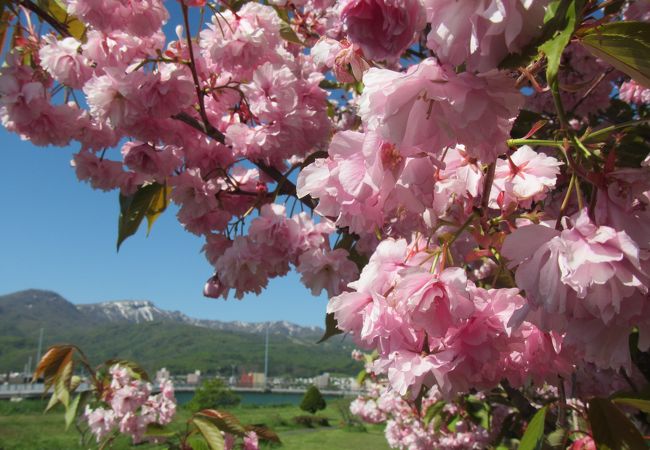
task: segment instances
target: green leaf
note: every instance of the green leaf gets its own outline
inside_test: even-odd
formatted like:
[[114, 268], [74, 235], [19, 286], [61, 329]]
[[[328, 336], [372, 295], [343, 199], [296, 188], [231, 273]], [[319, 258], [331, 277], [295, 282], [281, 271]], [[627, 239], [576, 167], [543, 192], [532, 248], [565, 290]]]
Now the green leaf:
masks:
[[177, 433], [175, 431], [171, 430], [164, 426], [156, 423], [151, 423], [147, 425], [146, 430], [144, 434], [145, 437], [149, 437], [168, 438], [176, 435]]
[[49, 14], [53, 18], [65, 26], [72, 37], [73, 37], [80, 41], [84, 39], [86, 30], [85, 25], [73, 16], [68, 14], [64, 3], [60, 0], [39, 0], [39, 6]]
[[487, 402], [479, 400], [473, 396], [468, 396], [466, 399], [466, 409], [470, 417], [476, 424], [481, 426], [485, 429], [489, 429], [489, 420], [490, 410], [489, 405]]
[[592, 398], [588, 404], [588, 415], [594, 440], [599, 450], [638, 450], [647, 449], [643, 437], [622, 411], [613, 404], [610, 400], [601, 398]]
[[551, 447], [556, 448], [564, 448], [563, 445], [565, 441], [567, 434], [567, 430], [560, 428], [548, 434], [546, 438], [547, 442]]
[[547, 410], [546, 405], [537, 411], [529, 423], [521, 440], [519, 450], [541, 450], [544, 438], [544, 430], [545, 418]]
[[640, 22], [612, 22], [593, 27], [579, 33], [579, 40], [582, 45], [593, 54], [607, 62], [645, 86], [650, 88], [650, 23]]
[[196, 413], [193, 417], [207, 420], [223, 431], [238, 436], [243, 437], [246, 433], [246, 429], [236, 417], [228, 412], [211, 409], [206, 409]]
[[338, 325], [333, 313], [327, 313], [325, 321], [325, 332], [321, 338], [317, 343], [321, 343], [334, 336], [344, 332], [338, 328]]
[[439, 415], [442, 411], [446, 403], [442, 400], [440, 400], [435, 403], [427, 408], [423, 418], [423, 422], [427, 425], [429, 425], [433, 419]]
[[206, 441], [204, 440], [202, 435], [199, 434], [198, 437], [195, 433], [195, 435], [191, 435], [187, 440], [187, 442], [189, 446], [192, 450], [210, 450], [210, 448]]
[[[561, 32], [566, 29], [569, 21], [569, 9], [574, 6], [574, 2], [563, 0], [552, 0], [547, 7], [542, 28], [538, 36], [529, 43], [518, 54], [509, 54], [499, 63], [499, 68], [504, 69], [514, 69], [520, 67], [526, 66], [537, 58], [542, 45], [554, 38], [558, 32]], [[576, 28], [574, 27], [571, 32]]]
[[368, 375], [366, 370], [364, 369], [357, 374], [356, 381], [359, 386], [362, 386]]
[[553, 6], [558, 9], [551, 12], [551, 15], [558, 18], [558, 23], [557, 33], [551, 38], [538, 47], [545, 54], [547, 59], [547, 68], [546, 73], [547, 81], [549, 85], [556, 83], [562, 54], [578, 24], [578, 19], [584, 6], [584, 0], [562, 0], [555, 1]]
[[156, 218], [165, 210], [169, 202], [169, 196], [170, 190], [164, 185], [157, 183], [152, 183], [146, 185], [140, 186], [134, 194], [127, 196], [120, 194], [119, 200], [120, 204], [120, 215], [118, 223], [118, 232], [117, 247], [118, 251], [123, 241], [130, 236], [134, 235], [144, 218], [147, 218], [149, 231]]
[[123, 367], [128, 370], [131, 377], [138, 380], [151, 381], [147, 373], [143, 368], [133, 361], [120, 359], [110, 359], [103, 364], [108, 368], [114, 365], [118, 365]]
[[647, 413], [650, 413], [650, 394], [647, 389], [642, 392], [638, 393], [632, 393], [628, 392], [622, 393], [618, 393], [609, 398], [616, 404], [620, 404], [634, 407], [635, 408]]
[[193, 417], [192, 421], [203, 437], [211, 450], [224, 450], [225, 445], [223, 436], [220, 429], [209, 420], [202, 417]]
[[280, 35], [284, 40], [303, 46], [305, 45], [290, 26], [290, 18], [286, 9], [275, 6], [273, 7], [281, 20]]
[[164, 188], [159, 190], [152, 198], [152, 202], [148, 211], [147, 212], [146, 217], [148, 225], [147, 228], [147, 236], [149, 235], [153, 224], [157, 219], [166, 209], [170, 202], [172, 188], [165, 186]]
[[74, 421], [77, 416], [78, 409], [82, 395], [81, 393], [76, 396], [66, 409], [64, 417], [65, 419], [65, 426], [66, 432], [70, 426]]

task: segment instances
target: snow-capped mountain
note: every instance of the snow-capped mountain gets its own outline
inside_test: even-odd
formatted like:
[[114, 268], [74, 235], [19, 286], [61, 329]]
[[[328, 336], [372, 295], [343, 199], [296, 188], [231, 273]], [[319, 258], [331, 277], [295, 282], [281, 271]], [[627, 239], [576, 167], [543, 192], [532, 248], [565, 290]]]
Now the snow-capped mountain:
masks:
[[323, 329], [316, 327], [306, 327], [283, 321], [252, 323], [238, 321], [226, 322], [212, 320], [192, 318], [178, 311], [168, 311], [160, 309], [152, 302], [147, 300], [127, 300], [123, 301], [113, 301], [91, 304], [80, 304], [75, 306], [79, 311], [93, 321], [118, 323], [169, 322], [183, 323], [206, 328], [229, 331], [252, 333], [264, 333], [268, 325], [270, 333], [292, 336], [319, 335], [323, 333]]

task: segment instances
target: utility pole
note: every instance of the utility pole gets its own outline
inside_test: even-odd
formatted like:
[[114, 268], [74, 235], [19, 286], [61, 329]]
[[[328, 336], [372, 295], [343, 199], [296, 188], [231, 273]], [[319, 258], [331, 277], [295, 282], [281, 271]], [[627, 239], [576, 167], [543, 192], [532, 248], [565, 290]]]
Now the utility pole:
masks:
[[266, 332], [265, 347], [265, 351], [264, 372], [264, 377], [265, 389], [268, 388], [269, 383], [268, 380], [268, 354], [269, 336], [269, 332], [270, 322], [267, 322]]
[[42, 348], [43, 338], [44, 328], [40, 328], [39, 338], [37, 351], [36, 362], [37, 366], [39, 362], [40, 362], [42, 354]]

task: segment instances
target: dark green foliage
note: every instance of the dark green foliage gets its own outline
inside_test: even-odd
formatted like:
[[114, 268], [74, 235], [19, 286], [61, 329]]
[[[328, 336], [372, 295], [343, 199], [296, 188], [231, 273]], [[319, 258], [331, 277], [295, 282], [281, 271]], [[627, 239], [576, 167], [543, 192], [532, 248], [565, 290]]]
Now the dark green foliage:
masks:
[[314, 415], [318, 411], [326, 408], [326, 402], [319, 390], [315, 385], [311, 385], [305, 393], [299, 408]]
[[330, 426], [329, 419], [325, 417], [305, 415], [303, 416], [297, 416], [293, 418], [294, 423], [301, 426], [309, 428], [313, 428], [316, 426]]
[[193, 412], [196, 412], [205, 409], [219, 409], [219, 408], [236, 406], [240, 403], [241, 398], [226, 386], [222, 379], [214, 378], [204, 381], [196, 391], [191, 401], [187, 404], [187, 408]]
[[[52, 292], [31, 290], [0, 297], [0, 373], [22, 369], [30, 355], [34, 360], [38, 343], [39, 328], [44, 327], [43, 353], [50, 345], [65, 343], [79, 343], [91, 362], [100, 362], [115, 358], [137, 361], [151, 376], [160, 368], [165, 367], [173, 374], [183, 374], [196, 371], [231, 376], [234, 365], [238, 371], [262, 372], [264, 363], [264, 334], [213, 329], [178, 322], [114, 323], [101, 322], [81, 313], [74, 305]], [[358, 371], [358, 364], [349, 357], [354, 344], [337, 337], [321, 344], [315, 344], [322, 334], [319, 329], [308, 335], [270, 334], [269, 339], [269, 376], [308, 377], [323, 371], [351, 375]], [[312, 357], [318, 351], [319, 358]]]

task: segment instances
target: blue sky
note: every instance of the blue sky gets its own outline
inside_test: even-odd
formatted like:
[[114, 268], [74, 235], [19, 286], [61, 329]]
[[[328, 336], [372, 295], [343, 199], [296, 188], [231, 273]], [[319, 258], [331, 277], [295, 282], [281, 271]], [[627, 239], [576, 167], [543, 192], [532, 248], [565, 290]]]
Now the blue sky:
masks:
[[184, 230], [176, 219], [174, 206], [167, 210], [154, 225], [150, 236], [146, 237], [146, 226], [124, 242], [118, 254], [115, 247], [119, 209], [117, 192], [104, 193], [78, 181], [69, 162], [76, 148], [37, 147], [0, 127], [0, 144], [4, 168], [0, 181], [0, 190], [3, 201], [0, 225], [0, 294], [31, 288], [54, 290], [75, 304], [124, 299], [146, 299], [154, 301], [160, 308], [179, 310], [193, 317], [245, 321], [285, 320], [304, 325], [322, 325], [326, 306], [326, 297], [315, 298], [300, 282], [296, 274], [270, 281], [269, 288], [258, 297], [250, 296], [240, 301], [233, 298], [226, 301], [202, 297], [202, 287], [213, 271], [201, 252], [202, 240]]
[[[260, 296], [249, 296], [240, 301], [232, 298], [227, 301], [202, 297], [203, 284], [214, 273], [201, 251], [203, 240], [183, 230], [176, 218], [176, 209], [173, 204], [156, 222], [148, 238], [145, 226], [122, 244], [118, 254], [115, 249], [119, 210], [118, 193], [96, 191], [77, 180], [74, 170], [70, 166], [71, 155], [78, 150], [79, 143], [64, 149], [52, 147], [45, 148], [37, 147], [8, 132], [0, 124], [0, 146], [4, 168], [0, 181], [0, 197], [3, 201], [0, 218], [0, 295], [24, 289], [35, 288], [53, 290], [74, 303], [89, 303], [108, 300], [147, 299], [164, 309], [179, 310], [193, 317], [221, 320], [237, 320], [255, 322], [270, 320], [284, 320], [303, 325], [323, 325], [327, 299], [325, 295], [315, 298], [300, 282], [297, 274], [270, 281], [269, 286]], [[172, 15], [164, 30], [170, 40], [176, 39], [175, 28], [182, 20], [178, 1], [164, 3]], [[190, 24], [195, 35], [199, 25], [198, 8], [190, 8]]]

